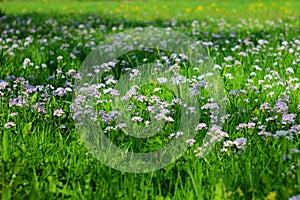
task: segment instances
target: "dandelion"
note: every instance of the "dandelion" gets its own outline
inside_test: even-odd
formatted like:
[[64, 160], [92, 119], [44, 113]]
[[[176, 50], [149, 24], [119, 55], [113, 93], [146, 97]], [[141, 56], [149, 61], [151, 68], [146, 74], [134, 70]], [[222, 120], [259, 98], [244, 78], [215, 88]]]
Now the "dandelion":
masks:
[[203, 7], [201, 6], [199, 6], [195, 9], [198, 11], [202, 11], [203, 9]]

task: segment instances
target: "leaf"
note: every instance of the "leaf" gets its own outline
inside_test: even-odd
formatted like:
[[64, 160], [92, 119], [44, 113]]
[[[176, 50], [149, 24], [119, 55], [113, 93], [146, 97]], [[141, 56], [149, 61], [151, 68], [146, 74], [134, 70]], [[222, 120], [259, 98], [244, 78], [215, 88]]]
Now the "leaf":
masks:
[[262, 177], [262, 182], [266, 185], [264, 186], [269, 187], [273, 181], [273, 177], [268, 173], [264, 173]]
[[0, 199], [5, 200], [9, 200], [11, 197], [11, 188], [7, 187], [5, 188], [4, 189], [2, 193], [2, 198]]
[[3, 158], [6, 162], [8, 158], [8, 135], [6, 134], [8, 134], [5, 130], [2, 142], [3, 149], [2, 150], [2, 151]]
[[33, 94], [33, 96], [31, 98], [30, 103], [33, 104], [37, 102], [37, 93]]
[[23, 136], [25, 136], [29, 134], [30, 134], [32, 126], [32, 122], [27, 123], [23, 128], [22, 131]]
[[217, 200], [222, 200], [224, 195], [223, 194], [223, 179], [222, 181], [221, 177], [216, 185], [214, 195], [214, 199]]
[[157, 195], [156, 197], [155, 195], [155, 200], [171, 200], [171, 198], [169, 196], [165, 197], [161, 195]]

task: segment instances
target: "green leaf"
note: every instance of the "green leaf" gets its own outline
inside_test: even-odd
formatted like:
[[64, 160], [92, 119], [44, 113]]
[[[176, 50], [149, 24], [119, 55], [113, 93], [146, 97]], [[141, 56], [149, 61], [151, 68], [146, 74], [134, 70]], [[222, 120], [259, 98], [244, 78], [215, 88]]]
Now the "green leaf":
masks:
[[32, 122], [27, 123], [23, 128], [22, 131], [23, 136], [25, 136], [29, 134], [31, 130], [32, 126]]
[[264, 185], [265, 183], [265, 187], [269, 188], [272, 182], [273, 182], [273, 178], [269, 173], [265, 173], [262, 175], [262, 179], [261, 179], [263, 183]]
[[217, 200], [222, 200], [224, 195], [223, 192], [223, 179], [222, 181], [221, 177], [216, 185], [214, 195], [214, 199]]
[[6, 134], [9, 134], [5, 131], [4, 130], [4, 134], [2, 142], [2, 151], [3, 159], [6, 161], [8, 158], [8, 135]]
[[155, 200], [171, 200], [171, 198], [169, 196], [165, 197], [161, 195], [157, 195], [156, 197], [155, 195]]
[[30, 103], [33, 104], [37, 102], [37, 93], [35, 93], [31, 98]]
[[9, 200], [11, 197], [11, 188], [7, 187], [3, 189], [5, 190], [2, 191], [2, 198], [0, 199], [5, 200]]

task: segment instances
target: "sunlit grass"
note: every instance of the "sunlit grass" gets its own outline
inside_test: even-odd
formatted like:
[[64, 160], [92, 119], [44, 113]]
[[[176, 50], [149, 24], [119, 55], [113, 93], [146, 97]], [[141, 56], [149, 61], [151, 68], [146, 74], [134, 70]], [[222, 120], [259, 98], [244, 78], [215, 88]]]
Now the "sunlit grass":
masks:
[[[300, 144], [299, 140], [300, 108], [299, 76], [300, 72], [300, 31], [299, 27], [300, 1], [245, 1], [222, 0], [213, 2], [209, 1], [179, 1], [175, 3], [170, 1], [128, 2], [62, 2], [58, 1], [28, 2], [1, 2], [0, 27], [0, 68], [0, 192], [2, 199], [193, 199], [287, 199], [300, 193]], [[207, 49], [224, 84], [227, 93], [226, 108], [227, 116], [222, 130], [230, 136], [215, 144], [206, 157], [198, 157], [198, 146], [207, 130], [199, 127], [196, 143], [178, 160], [165, 168], [151, 173], [139, 174], [128, 173], [115, 170], [106, 166], [94, 158], [85, 147], [77, 134], [70, 110], [73, 86], [81, 63], [97, 44], [109, 35], [136, 27], [149, 26], [168, 27], [188, 35], [196, 40]], [[173, 132], [174, 125], [169, 123], [160, 137], [145, 142], [143, 147], [137, 142], [127, 138], [125, 133], [113, 132], [110, 136], [119, 146], [135, 151], [139, 150], [145, 152], [159, 148], [170, 140], [168, 131]], [[209, 92], [200, 89], [199, 107], [208, 106]], [[142, 87], [142, 93], [151, 96], [157, 85], [151, 84]], [[175, 97], [163, 87], [161, 94], [164, 100], [169, 102]], [[118, 78], [122, 75], [120, 66], [109, 72]], [[146, 106], [133, 99], [134, 104], [138, 105], [135, 111], [142, 112]], [[129, 55], [125, 66], [136, 66], [136, 62]], [[143, 51], [136, 55], [141, 63], [147, 56]], [[110, 109], [110, 104], [99, 104], [99, 110]], [[201, 120], [207, 124], [207, 115], [201, 115]], [[149, 54], [148, 60], [162, 59]]]

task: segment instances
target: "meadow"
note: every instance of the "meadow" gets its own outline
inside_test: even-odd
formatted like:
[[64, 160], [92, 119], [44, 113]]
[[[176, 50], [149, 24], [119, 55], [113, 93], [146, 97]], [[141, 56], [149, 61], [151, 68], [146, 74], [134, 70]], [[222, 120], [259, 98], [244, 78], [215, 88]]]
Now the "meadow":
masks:
[[[179, 199], [286, 199], [295, 200], [300, 199], [300, 66], [300, 2], [296, 0], [284, 1], [279, 0], [267, 1], [234, 0], [200, 1], [182, 1], [71, 1], [25, 1], [0, 2], [0, 169], [0, 199], [151, 199], [156, 200]], [[200, 74], [184, 55], [155, 49], [146, 49], [131, 52], [115, 60], [94, 68], [93, 74], [103, 70], [103, 74], [95, 85], [96, 89], [91, 92], [99, 115], [95, 118], [111, 141], [123, 149], [133, 152], [150, 152], [162, 148], [170, 142], [184, 138], [185, 133], [178, 131], [178, 118], [185, 116], [180, 109], [181, 104], [175, 93], [157, 83], [146, 84], [142, 87], [130, 88], [131, 94], [118, 91], [118, 82], [127, 70], [135, 77], [137, 65], [154, 63], [179, 70], [178, 77], [186, 76], [191, 88], [189, 95], [199, 103], [197, 110], [200, 115], [196, 127], [187, 127], [197, 131], [195, 138], [186, 140], [189, 148], [182, 156], [167, 166], [155, 171], [144, 173], [132, 173], [108, 167], [93, 156], [84, 144], [75, 122], [94, 115], [89, 112], [73, 113], [71, 109], [81, 110], [73, 96], [79, 89], [77, 84], [82, 78], [80, 69], [87, 56], [111, 35], [137, 28], [141, 30], [151, 26], [170, 29], [184, 34], [203, 47], [212, 62], [211, 66], [224, 86], [222, 101], [226, 108], [224, 113], [218, 112], [219, 107], [211, 97], [212, 93], [204, 80], [209, 74]], [[162, 129], [157, 136], [146, 138], [129, 137], [122, 123], [117, 123], [118, 112], [112, 109], [112, 100], [119, 92], [130, 102], [126, 110], [129, 124], [134, 124], [143, 129], [150, 124], [151, 109], [157, 106], [160, 113], [152, 113], [156, 119], [160, 118]], [[204, 135], [209, 135], [210, 149], [205, 151]], [[216, 125], [212, 122], [217, 112], [223, 125]], [[153, 35], [148, 35], [150, 42]]]

